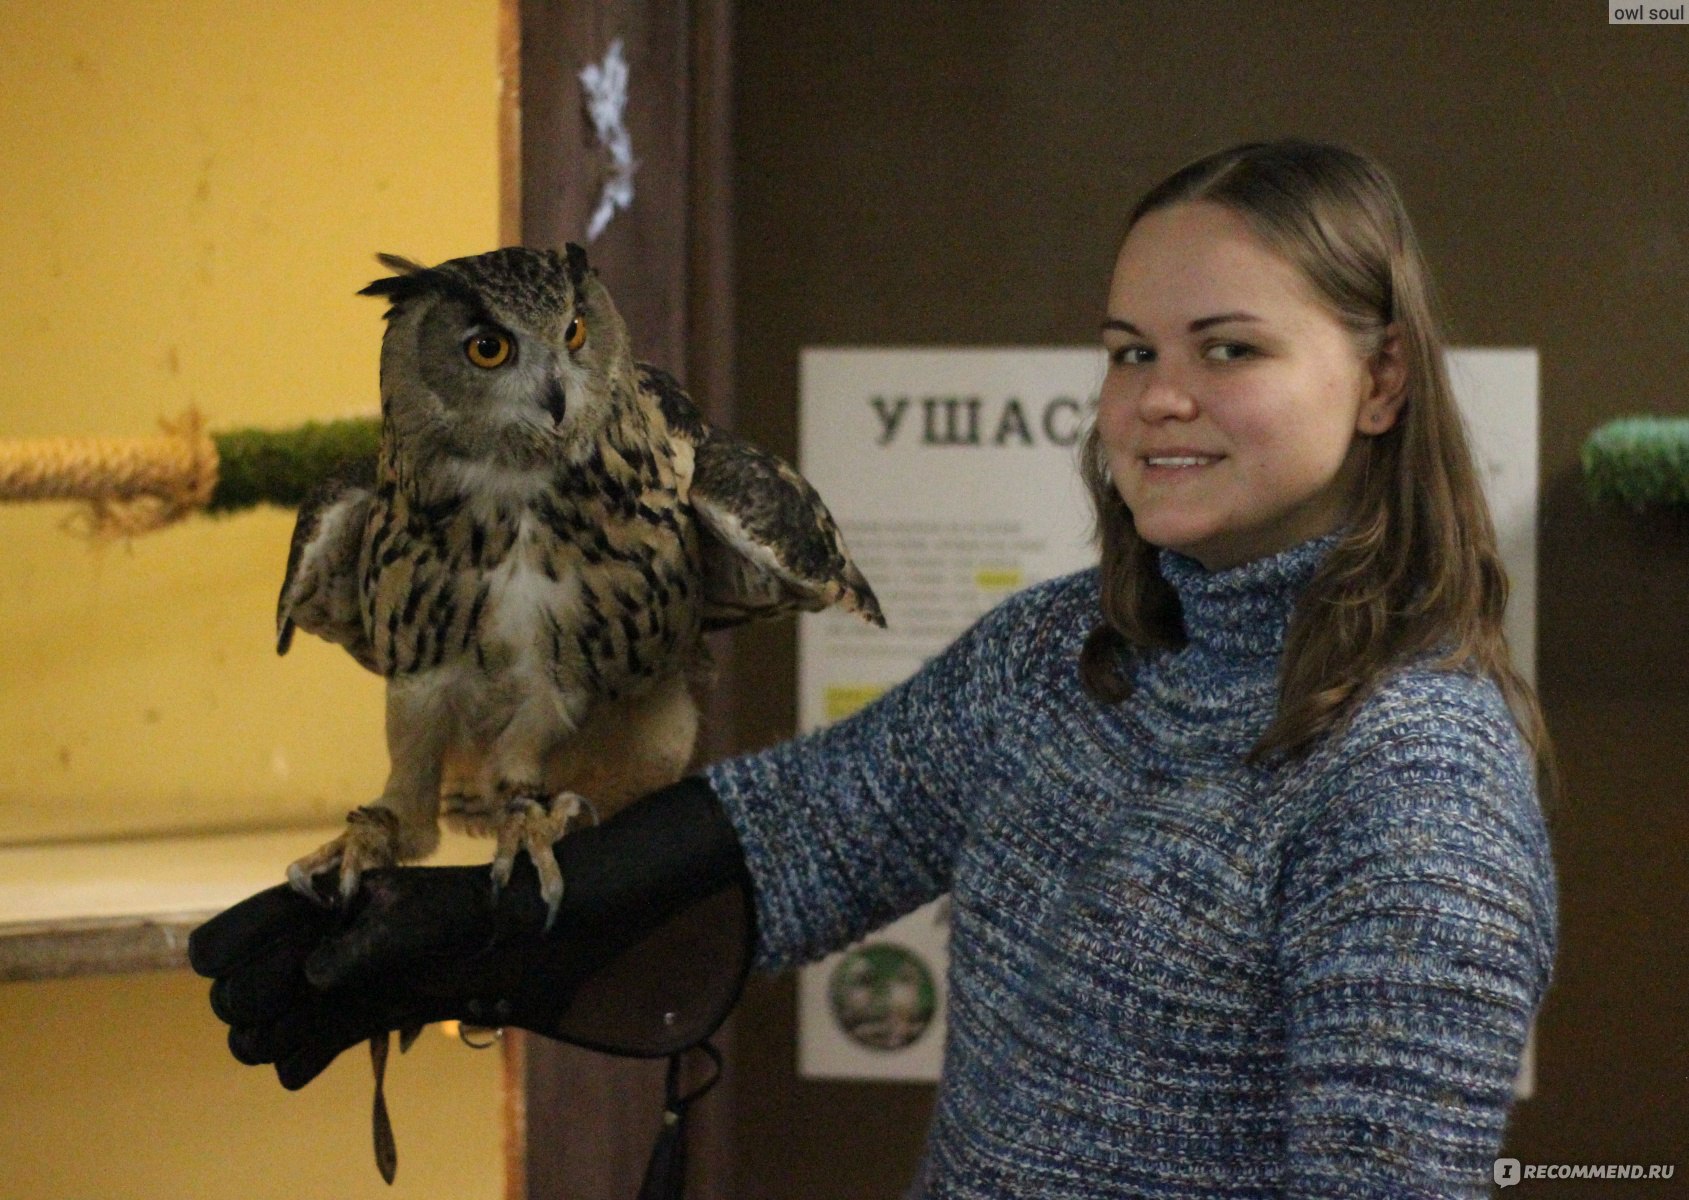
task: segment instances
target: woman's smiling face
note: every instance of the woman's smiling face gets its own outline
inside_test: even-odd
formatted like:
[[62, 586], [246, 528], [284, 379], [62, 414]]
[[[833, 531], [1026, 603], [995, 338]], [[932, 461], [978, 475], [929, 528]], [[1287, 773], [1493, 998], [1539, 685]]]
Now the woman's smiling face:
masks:
[[1363, 448], [1357, 435], [1376, 435], [1392, 427], [1401, 409], [1401, 364], [1393, 336], [1370, 361], [1295, 266], [1266, 247], [1235, 212], [1217, 204], [1197, 200], [1150, 212], [1131, 229], [1118, 256], [1103, 334], [1110, 361], [1100, 395], [1097, 424], [1113, 482], [1144, 541], [1191, 556], [1213, 571], [1239, 565], [1336, 529], [1347, 516]]

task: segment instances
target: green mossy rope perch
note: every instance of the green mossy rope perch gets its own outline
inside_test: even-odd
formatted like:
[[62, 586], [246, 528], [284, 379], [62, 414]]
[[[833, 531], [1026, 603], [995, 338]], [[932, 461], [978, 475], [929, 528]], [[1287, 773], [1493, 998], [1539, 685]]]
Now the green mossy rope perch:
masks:
[[178, 420], [161, 422], [163, 431], [157, 436], [120, 438], [54, 438], [0, 442], [0, 501], [78, 500], [88, 502], [85, 525], [91, 535], [104, 538], [133, 536], [159, 529], [195, 513], [227, 514], [266, 504], [296, 508], [313, 485], [345, 461], [375, 456], [379, 445], [379, 421], [374, 417], [310, 423], [285, 431], [246, 429], [208, 435], [198, 414], [190, 411]]
[[337, 466], [350, 460], [377, 455], [381, 431], [376, 418], [309, 423], [288, 431], [249, 429], [210, 434], [219, 457], [218, 481], [204, 510], [210, 513], [231, 513], [266, 503], [290, 508], [297, 507], [309, 490]]
[[1633, 417], [1611, 421], [1592, 432], [1582, 447], [1582, 465], [1587, 492], [1595, 502], [1620, 504], [1639, 512], [1654, 508], [1689, 509], [1689, 418]]

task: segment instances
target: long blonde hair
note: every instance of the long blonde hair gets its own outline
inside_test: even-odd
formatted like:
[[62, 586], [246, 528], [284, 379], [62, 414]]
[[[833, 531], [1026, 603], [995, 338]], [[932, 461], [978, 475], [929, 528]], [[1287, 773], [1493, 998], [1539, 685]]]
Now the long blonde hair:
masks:
[[[1220, 204], [1243, 219], [1263, 244], [1297, 267], [1368, 358], [1378, 351], [1391, 324], [1398, 330], [1406, 380], [1404, 410], [1391, 430], [1365, 439], [1365, 459], [1349, 522], [1298, 603], [1287, 632], [1276, 717], [1250, 754], [1251, 761], [1304, 752], [1345, 723], [1387, 670], [1427, 651], [1441, 651], [1438, 666], [1485, 672], [1497, 682], [1538, 765], [1539, 787], [1550, 793], [1555, 785], [1551, 745], [1535, 694], [1511, 663], [1502, 630], [1509, 586], [1492, 523], [1448, 378], [1443, 338], [1427, 269], [1397, 190], [1385, 171], [1360, 154], [1332, 145], [1286, 140], [1237, 146], [1190, 163], [1147, 194], [1130, 214], [1127, 231], [1150, 212], [1197, 200]], [[1080, 671], [1087, 693], [1109, 704], [1125, 699], [1131, 689], [1120, 654], [1125, 648], [1178, 647], [1186, 641], [1177, 598], [1158, 570], [1158, 549], [1142, 540], [1110, 478], [1095, 428], [1083, 446], [1082, 469], [1093, 501], [1102, 562], [1102, 621], [1086, 639]]]

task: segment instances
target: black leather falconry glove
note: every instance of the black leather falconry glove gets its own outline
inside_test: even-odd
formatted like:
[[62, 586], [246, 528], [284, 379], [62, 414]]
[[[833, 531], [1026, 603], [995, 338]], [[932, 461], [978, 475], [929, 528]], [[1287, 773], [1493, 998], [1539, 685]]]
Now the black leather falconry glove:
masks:
[[487, 867], [404, 867], [366, 872], [349, 907], [325, 910], [283, 884], [250, 897], [199, 927], [189, 941], [193, 969], [214, 980], [210, 1004], [229, 1026], [230, 1051], [245, 1064], [273, 1063], [284, 1087], [302, 1088], [344, 1050], [365, 1040], [451, 1018], [473, 1026], [512, 1026], [608, 1053], [644, 1057], [670, 1056], [702, 1043], [726, 1018], [742, 991], [754, 947], [754, 906], [742, 849], [709, 784], [694, 777], [642, 798], [603, 824], [570, 833], [555, 848], [566, 891], [550, 932], [536, 872], [523, 855], [508, 885], [495, 897]]

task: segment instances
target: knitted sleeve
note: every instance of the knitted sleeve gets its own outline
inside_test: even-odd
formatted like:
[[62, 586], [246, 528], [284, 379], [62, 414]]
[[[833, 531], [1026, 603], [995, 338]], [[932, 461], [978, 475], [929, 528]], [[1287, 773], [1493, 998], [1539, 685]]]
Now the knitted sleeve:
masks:
[[1528, 1025], [1548, 983], [1555, 946], [1556, 896], [1552, 864], [1528, 758], [1496, 688], [1466, 676], [1422, 673], [1376, 698], [1346, 741], [1333, 793], [1286, 859], [1279, 947], [1285, 978], [1289, 1133], [1285, 1197], [1347, 1198], [1488, 1196]]
[[947, 891], [954, 858], [993, 768], [993, 731], [1012, 711], [1022, 663], [1052, 587], [1072, 588], [1057, 580], [1008, 598], [914, 676], [846, 720], [760, 753], [718, 763], [705, 772], [741, 838], [757, 895], [759, 934], [758, 965], [767, 969], [818, 959]]

